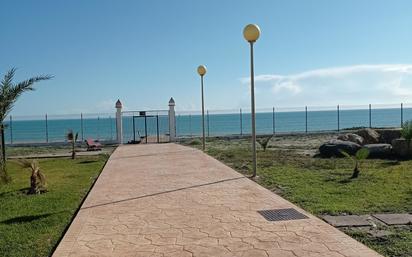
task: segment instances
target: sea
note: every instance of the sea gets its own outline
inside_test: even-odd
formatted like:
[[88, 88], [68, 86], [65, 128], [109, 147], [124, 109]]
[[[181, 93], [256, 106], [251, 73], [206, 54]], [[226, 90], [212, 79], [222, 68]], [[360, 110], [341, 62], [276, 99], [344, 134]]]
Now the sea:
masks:
[[[310, 132], [333, 131], [362, 127], [400, 127], [402, 122], [412, 119], [412, 108], [381, 108], [375, 109], [320, 110], [282, 111], [276, 111], [257, 112], [256, 117], [256, 128], [257, 134], [312, 133]], [[116, 123], [114, 114], [109, 114], [82, 116], [78, 115], [38, 117], [33, 118], [15, 117], [6, 119], [5, 139], [7, 144], [65, 142], [67, 133], [70, 129], [79, 134], [79, 140], [84, 140], [90, 138], [103, 141], [116, 140]], [[228, 113], [216, 112], [206, 112], [205, 119], [205, 131], [207, 136], [217, 136], [246, 135], [251, 133], [251, 114], [246, 112], [242, 113], [240, 111]], [[125, 142], [144, 136], [168, 135], [169, 131], [168, 124], [168, 116], [164, 114], [157, 114], [146, 118], [135, 115], [128, 115], [123, 117], [123, 134]], [[178, 137], [200, 136], [202, 132], [202, 116], [197, 112], [190, 113], [189, 112], [176, 113], [176, 133]]]

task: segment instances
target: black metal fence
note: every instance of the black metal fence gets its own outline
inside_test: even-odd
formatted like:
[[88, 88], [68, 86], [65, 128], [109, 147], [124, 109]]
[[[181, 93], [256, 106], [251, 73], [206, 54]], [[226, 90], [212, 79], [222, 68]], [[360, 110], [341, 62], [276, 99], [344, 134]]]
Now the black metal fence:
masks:
[[[323, 107], [306, 106], [293, 108], [279, 108], [275, 107], [263, 109], [257, 109], [256, 118], [256, 128], [258, 134], [306, 133], [312, 132], [333, 131], [338, 131], [346, 129], [364, 127], [384, 128], [389, 127], [400, 127], [405, 120], [412, 119], [412, 104], [397, 104], [393, 105], [371, 104], [366, 105], [342, 105]], [[207, 110], [205, 116], [207, 136], [242, 135], [251, 134], [251, 117], [249, 109], [240, 108], [236, 110], [223, 110], [217, 111], [211, 110]], [[199, 136], [201, 133], [201, 116], [200, 112], [190, 112], [184, 111], [177, 113], [176, 124], [177, 122], [177, 135], [182, 137], [193, 136]]]
[[[412, 104], [397, 104], [393, 105], [369, 104], [367, 105], [342, 105], [323, 107], [306, 106], [293, 108], [282, 108], [274, 107], [262, 109], [257, 109], [256, 120], [257, 134], [303, 133], [327, 131], [338, 131], [351, 128], [362, 127], [400, 127], [404, 121], [412, 119]], [[6, 128], [5, 133], [6, 143], [10, 144], [25, 143], [43, 143], [62, 142], [66, 141], [65, 136], [69, 129], [79, 133], [79, 140], [90, 138], [106, 141], [116, 140], [116, 126], [115, 113], [100, 113], [96, 114], [52, 115], [48, 114], [35, 116], [8, 116], [5, 122]], [[169, 131], [168, 110], [163, 110], [146, 112], [146, 118], [136, 111], [130, 112], [123, 112], [123, 131], [124, 143], [140, 137], [144, 137], [161, 142], [169, 141]], [[207, 136], [246, 135], [251, 133], [251, 117], [249, 109], [242, 108], [234, 110], [207, 110], [205, 116]], [[201, 136], [201, 111], [176, 111], [176, 133], [178, 137]]]
[[5, 135], [6, 143], [10, 144], [27, 143], [45, 143], [62, 142], [66, 141], [66, 135], [69, 130], [79, 134], [79, 140], [84, 140], [88, 138], [91, 138], [104, 141], [114, 140], [116, 138], [115, 115], [106, 113], [94, 114], [81, 114], [69, 115], [51, 115], [49, 114], [33, 116], [14, 116], [10, 115], [5, 122]]

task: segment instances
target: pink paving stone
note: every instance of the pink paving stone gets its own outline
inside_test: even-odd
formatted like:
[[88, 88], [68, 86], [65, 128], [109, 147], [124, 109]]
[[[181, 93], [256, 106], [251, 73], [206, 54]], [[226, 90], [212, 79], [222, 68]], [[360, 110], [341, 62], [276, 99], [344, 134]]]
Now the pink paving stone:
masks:
[[[211, 257], [258, 256], [346, 256], [376, 257], [380, 255], [319, 219], [257, 184], [216, 160], [200, 151], [175, 144], [140, 145], [120, 146], [111, 156], [100, 176], [53, 255], [55, 257], [82, 256], [158, 256], [162, 257], [171, 256]], [[276, 222], [266, 221], [257, 210], [294, 208], [309, 217], [309, 219]]]

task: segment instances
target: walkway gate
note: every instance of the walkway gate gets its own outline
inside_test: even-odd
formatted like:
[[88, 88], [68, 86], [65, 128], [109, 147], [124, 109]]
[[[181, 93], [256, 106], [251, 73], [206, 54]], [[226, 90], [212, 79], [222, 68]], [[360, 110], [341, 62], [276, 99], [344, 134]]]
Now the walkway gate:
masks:
[[168, 110], [149, 110], [147, 111], [128, 111], [122, 112], [123, 116], [123, 134], [124, 142], [132, 144], [145, 143], [159, 143], [170, 142], [169, 123], [168, 114]]

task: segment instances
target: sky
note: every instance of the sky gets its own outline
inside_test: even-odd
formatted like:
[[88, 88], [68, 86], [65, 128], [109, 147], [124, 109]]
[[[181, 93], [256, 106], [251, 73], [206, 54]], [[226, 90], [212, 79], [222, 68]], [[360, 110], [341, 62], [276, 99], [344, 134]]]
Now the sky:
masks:
[[12, 115], [95, 113], [115, 112], [114, 104], [117, 99], [122, 100], [125, 110], [167, 109], [168, 100], [172, 97], [176, 100], [176, 109], [181, 111], [201, 109], [200, 78], [196, 71], [198, 65], [205, 64], [208, 70], [205, 76], [205, 109], [220, 110], [250, 107], [250, 77], [249, 45], [243, 38], [242, 31], [245, 25], [256, 22], [261, 29], [261, 36], [255, 44], [256, 108], [286, 107], [385, 104], [412, 102], [412, 0], [336, 0], [266, 0], [212, 0], [206, 1], [184, 0], [87, 0], [0, 0], [0, 68], [1, 76], [12, 67], [17, 67], [16, 81], [42, 74], [53, 74], [54, 79], [36, 85], [37, 90], [23, 95], [13, 109]]

